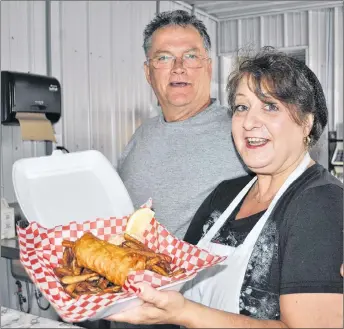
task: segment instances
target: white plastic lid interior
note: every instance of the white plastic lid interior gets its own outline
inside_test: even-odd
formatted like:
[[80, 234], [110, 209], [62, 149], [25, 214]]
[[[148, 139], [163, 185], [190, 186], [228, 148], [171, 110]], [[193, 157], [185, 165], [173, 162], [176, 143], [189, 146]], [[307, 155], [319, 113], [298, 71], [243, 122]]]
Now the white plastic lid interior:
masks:
[[35, 221], [46, 227], [51, 227], [67, 224], [72, 221], [81, 222], [98, 218], [121, 217], [130, 215], [134, 210], [130, 197], [123, 183], [115, 169], [103, 154], [94, 150], [80, 152], [23, 159], [14, 162], [12, 174], [14, 188], [17, 200], [25, 216], [29, 222]]

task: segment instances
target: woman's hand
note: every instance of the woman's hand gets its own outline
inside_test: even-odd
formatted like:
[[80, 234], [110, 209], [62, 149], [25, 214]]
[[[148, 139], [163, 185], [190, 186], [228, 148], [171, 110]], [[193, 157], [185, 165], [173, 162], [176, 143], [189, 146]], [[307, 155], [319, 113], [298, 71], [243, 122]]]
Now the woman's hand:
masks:
[[127, 322], [133, 324], [182, 324], [182, 314], [185, 309], [186, 300], [180, 293], [173, 291], [159, 291], [153, 288], [149, 285], [145, 283], [140, 283], [135, 286], [138, 289], [137, 296], [144, 301], [143, 305], [112, 315], [105, 320], [121, 322]]

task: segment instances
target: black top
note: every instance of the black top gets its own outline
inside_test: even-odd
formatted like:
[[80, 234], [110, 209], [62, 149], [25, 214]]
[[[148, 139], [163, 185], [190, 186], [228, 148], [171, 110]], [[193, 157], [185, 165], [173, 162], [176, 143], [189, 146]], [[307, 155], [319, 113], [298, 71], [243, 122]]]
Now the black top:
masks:
[[[258, 318], [273, 319], [279, 319], [279, 296], [284, 294], [299, 293], [343, 293], [343, 282], [339, 270], [343, 260], [343, 184], [318, 163], [309, 168], [296, 180], [292, 183], [276, 205], [261, 233], [254, 248], [245, 276], [240, 298], [240, 313]], [[185, 236], [184, 240], [195, 245], [210, 228], [237, 195], [253, 177], [246, 176], [232, 180], [223, 181], [206, 199], [196, 213]], [[247, 235], [264, 212], [236, 221], [234, 219], [240, 208], [241, 203], [211, 241], [236, 247], [243, 242]]]
[[[236, 247], [243, 243], [246, 237], [265, 212], [265, 210], [249, 216], [245, 218], [241, 218], [240, 220], [235, 220], [236, 216], [241, 208], [244, 198], [243, 198], [234, 210], [220, 230], [216, 233], [211, 242]], [[203, 227], [203, 232], [207, 231], [214, 223], [219, 217], [222, 214], [218, 212], [214, 212], [210, 218], [208, 219]]]

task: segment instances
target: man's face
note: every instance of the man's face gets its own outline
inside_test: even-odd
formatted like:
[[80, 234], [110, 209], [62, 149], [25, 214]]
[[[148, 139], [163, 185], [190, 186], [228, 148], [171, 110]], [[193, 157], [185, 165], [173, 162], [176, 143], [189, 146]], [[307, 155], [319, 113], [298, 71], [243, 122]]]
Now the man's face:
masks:
[[210, 87], [212, 68], [210, 59], [202, 60], [202, 67], [198, 68], [189, 68], [185, 66], [181, 59], [196, 55], [205, 58], [209, 57], [204, 47], [202, 38], [199, 33], [192, 25], [186, 27], [176, 26], [166, 26], [155, 31], [152, 36], [151, 48], [148, 53], [149, 59], [160, 58], [166, 58], [163, 56], [173, 56], [178, 57], [169, 68], [157, 68], [153, 67], [152, 61], [145, 65], [145, 71], [147, 80], [152, 87], [159, 101], [161, 107], [165, 110], [177, 107], [184, 107], [190, 105], [197, 107], [201, 107], [210, 99]]

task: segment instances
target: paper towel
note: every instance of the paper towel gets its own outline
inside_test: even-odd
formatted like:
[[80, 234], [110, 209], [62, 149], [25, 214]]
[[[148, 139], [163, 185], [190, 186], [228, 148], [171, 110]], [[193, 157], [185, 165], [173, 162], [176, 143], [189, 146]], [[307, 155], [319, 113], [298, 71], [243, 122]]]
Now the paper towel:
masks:
[[16, 119], [18, 119], [20, 125], [22, 140], [45, 141], [49, 141], [56, 142], [56, 141], [52, 124], [46, 117], [45, 113], [36, 113], [20, 112], [16, 112]]

